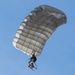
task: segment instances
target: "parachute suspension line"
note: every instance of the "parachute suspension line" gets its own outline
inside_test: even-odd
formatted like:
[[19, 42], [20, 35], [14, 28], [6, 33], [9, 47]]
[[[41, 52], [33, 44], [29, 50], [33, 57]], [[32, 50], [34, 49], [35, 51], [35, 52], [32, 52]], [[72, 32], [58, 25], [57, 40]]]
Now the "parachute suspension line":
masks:
[[33, 50], [31, 54], [32, 56], [34, 54], [35, 55], [36, 50]]

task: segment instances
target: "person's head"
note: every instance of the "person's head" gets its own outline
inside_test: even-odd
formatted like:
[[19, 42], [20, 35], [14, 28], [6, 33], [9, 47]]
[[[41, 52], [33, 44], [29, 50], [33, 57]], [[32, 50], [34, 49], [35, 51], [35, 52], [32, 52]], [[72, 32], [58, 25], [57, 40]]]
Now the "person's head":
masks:
[[33, 54], [32, 57], [35, 57], [35, 54]]

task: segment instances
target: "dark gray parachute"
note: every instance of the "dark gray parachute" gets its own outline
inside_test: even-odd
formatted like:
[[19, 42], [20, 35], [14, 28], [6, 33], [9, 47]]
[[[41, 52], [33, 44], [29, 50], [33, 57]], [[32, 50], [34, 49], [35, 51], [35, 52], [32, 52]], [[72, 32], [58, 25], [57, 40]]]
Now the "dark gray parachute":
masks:
[[30, 12], [28, 16], [26, 16], [24, 20], [21, 24], [17, 32], [16, 31], [16, 35], [13, 41], [13, 43], [14, 47], [31, 56], [35, 53], [35, 56], [39, 56], [41, 53], [46, 42], [52, 34], [57, 28], [58, 27], [61, 25], [66, 23], [66, 15], [61, 11], [53, 7], [46, 5], [42, 5], [38, 7], [34, 9], [34, 10]]

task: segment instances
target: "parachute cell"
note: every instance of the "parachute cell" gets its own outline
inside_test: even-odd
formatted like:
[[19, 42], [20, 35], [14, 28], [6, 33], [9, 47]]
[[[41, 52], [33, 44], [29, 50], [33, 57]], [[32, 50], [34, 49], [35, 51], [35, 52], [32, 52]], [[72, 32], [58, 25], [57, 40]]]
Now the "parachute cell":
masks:
[[29, 55], [32, 55], [34, 52], [36, 56], [39, 56], [40, 55], [45, 44], [48, 39], [56, 29], [57, 27], [65, 23], [66, 23], [66, 15], [61, 11], [53, 7], [46, 5], [42, 5], [36, 8], [32, 11], [29, 13], [29, 14], [24, 20], [21, 24], [19, 28], [13, 41], [13, 43], [14, 47], [20, 50]]

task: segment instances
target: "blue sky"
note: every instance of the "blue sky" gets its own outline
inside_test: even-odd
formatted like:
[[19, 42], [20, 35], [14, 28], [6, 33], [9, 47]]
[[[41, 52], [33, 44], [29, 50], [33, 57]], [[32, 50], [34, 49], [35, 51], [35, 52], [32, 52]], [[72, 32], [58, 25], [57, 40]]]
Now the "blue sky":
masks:
[[[0, 75], [75, 75], [75, 24], [75, 1], [73, 0], [38, 0], [26, 0], [28, 1], [22, 0], [0, 0]], [[14, 37], [16, 32], [20, 25], [23, 20], [28, 13], [36, 7], [43, 4], [48, 5], [49, 5], [57, 8], [61, 10], [66, 14], [67, 18], [67, 23], [59, 27], [48, 40], [45, 45], [41, 55], [38, 58], [37, 62], [36, 62], [38, 66], [38, 70], [33, 71], [28, 68], [28, 61], [30, 57], [29, 56], [14, 48], [12, 44], [12, 41]]]

